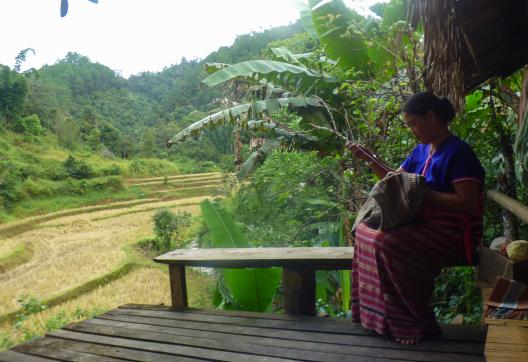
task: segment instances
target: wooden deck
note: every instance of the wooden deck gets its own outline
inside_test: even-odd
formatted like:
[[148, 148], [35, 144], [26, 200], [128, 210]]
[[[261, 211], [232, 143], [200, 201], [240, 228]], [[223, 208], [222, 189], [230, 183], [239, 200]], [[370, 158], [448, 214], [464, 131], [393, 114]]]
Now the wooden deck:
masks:
[[35, 341], [17, 346], [0, 354], [0, 361], [42, 361], [49, 360], [72, 361], [115, 361], [119, 360], [138, 361], [276, 361], [292, 360], [313, 361], [441, 361], [458, 362], [484, 361], [484, 335], [481, 328], [474, 326], [445, 326], [443, 337], [432, 341], [426, 341], [414, 346], [404, 346], [382, 337], [371, 334], [350, 321], [317, 317], [293, 316], [233, 311], [220, 311], [188, 309], [183, 311], [174, 311], [165, 306], [126, 305], [92, 319], [70, 324]]

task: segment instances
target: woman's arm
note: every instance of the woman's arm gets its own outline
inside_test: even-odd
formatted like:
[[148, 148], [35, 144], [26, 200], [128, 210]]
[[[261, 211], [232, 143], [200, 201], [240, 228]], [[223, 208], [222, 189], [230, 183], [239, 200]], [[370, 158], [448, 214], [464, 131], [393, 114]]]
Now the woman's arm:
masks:
[[477, 212], [479, 207], [480, 191], [480, 185], [477, 181], [465, 180], [453, 184], [454, 192], [452, 193], [448, 193], [433, 191], [427, 192], [424, 202], [426, 206], [441, 210], [454, 212], [473, 213]]
[[[380, 159], [370, 150], [364, 146], [357, 144], [350, 143], [346, 146], [351, 152], [354, 157], [366, 161], [368, 165], [375, 174], [380, 178], [384, 178], [388, 172], [394, 172], [395, 170], [389, 167], [384, 161]], [[405, 171], [400, 168], [396, 171]]]

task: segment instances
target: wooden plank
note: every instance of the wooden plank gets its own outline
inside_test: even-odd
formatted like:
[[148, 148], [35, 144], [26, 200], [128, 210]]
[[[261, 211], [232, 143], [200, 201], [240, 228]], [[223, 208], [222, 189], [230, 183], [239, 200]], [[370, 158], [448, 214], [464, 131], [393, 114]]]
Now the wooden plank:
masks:
[[28, 354], [36, 356], [54, 359], [62, 361], [96, 362], [100, 361], [103, 362], [108, 362], [123, 361], [123, 359], [108, 357], [87, 353], [68, 350], [57, 348], [51, 345], [49, 346], [42, 346], [34, 342], [30, 342], [25, 344], [19, 345], [14, 347], [13, 350], [17, 352]]
[[511, 361], [528, 361], [528, 328], [511, 326], [497, 326], [493, 325], [488, 327], [488, 334], [486, 339], [485, 354], [488, 362], [496, 362], [508, 360]]
[[158, 362], [172, 361], [185, 362], [190, 362], [203, 361], [203, 359], [198, 359], [186, 357], [169, 355], [160, 353], [140, 351], [134, 349], [117, 347], [76, 341], [57, 338], [48, 336], [37, 341], [42, 345], [52, 345], [56, 348], [89, 353], [102, 356], [120, 358], [128, 360]]
[[155, 342], [157, 343], [118, 337], [112, 337], [95, 334], [84, 333], [67, 330], [59, 330], [48, 334], [49, 335], [58, 338], [101, 344], [118, 347], [133, 348], [139, 350], [161, 353], [166, 353], [172, 355], [200, 358], [208, 360], [213, 359], [217, 361], [246, 361], [250, 362], [265, 361], [275, 362], [278, 361], [292, 361], [290, 360], [263, 356], [243, 354], [224, 351], [217, 351], [206, 348], [201, 348]]
[[[291, 317], [291, 320], [276, 320], [256, 318], [241, 317], [237, 316], [237, 311], [226, 315], [204, 314], [174, 311], [158, 311], [121, 308], [106, 312], [110, 314], [126, 314], [162, 318], [194, 321], [246, 326], [272, 328], [329, 333], [358, 334], [366, 335], [371, 334], [356, 323], [346, 319], [327, 319], [316, 317]], [[481, 327], [473, 326], [446, 326], [442, 329], [448, 333], [441, 338], [448, 340], [483, 342], [484, 338]], [[455, 335], [454, 339], [450, 337], [456, 329], [461, 329], [465, 332]]]
[[56, 360], [54, 360], [46, 358], [34, 356], [18, 352], [16, 352], [12, 350], [8, 350], [6, 351], [0, 352], [0, 361], [3, 362], [35, 362], [54, 361]]
[[284, 304], [286, 314], [291, 315], [299, 315], [314, 316], [315, 314], [316, 285], [315, 270], [310, 268], [299, 268], [283, 267], [283, 274]]
[[172, 307], [174, 309], [184, 309], [188, 307], [187, 292], [185, 272], [185, 266], [173, 265], [169, 265], [170, 286]]
[[369, 334], [355, 323], [349, 331], [342, 334], [307, 331], [302, 329], [298, 330], [282, 329], [237, 325], [227, 325], [224, 323], [215, 323], [210, 321], [190, 320], [183, 320], [159, 318], [144, 316], [136, 316], [123, 313], [114, 314], [113, 311], [97, 317], [100, 318], [162, 326], [190, 329], [201, 331], [212, 331], [224, 333], [228, 329], [230, 333], [242, 335], [278, 338], [296, 341], [318, 342], [336, 345], [353, 345], [367, 347], [408, 349], [425, 351], [442, 352], [462, 353], [478, 355], [483, 355], [484, 346], [483, 342], [479, 343], [463, 342], [452, 343], [448, 341], [425, 341], [417, 345], [413, 346], [402, 345], [393, 341], [392, 339], [385, 338], [375, 335]]
[[218, 248], [206, 249], [178, 249], [162, 255], [154, 259], [157, 262], [168, 264], [191, 266], [233, 268], [272, 267], [307, 267], [315, 269], [351, 269], [351, 265], [353, 254], [353, 247], [300, 247], [298, 248], [228, 248], [222, 249]]
[[185, 335], [179, 335], [119, 327], [114, 324], [104, 325], [87, 323], [70, 324], [66, 329], [81, 332], [111, 336], [116, 336], [145, 341], [160, 342], [202, 348], [207, 348], [219, 351], [226, 351], [245, 354], [292, 359], [299, 359], [305, 361], [321, 361], [325, 362], [340, 361], [344, 361], [348, 359], [347, 355], [342, 354], [294, 349], [248, 343], [237, 342], [233, 339], [211, 339], [199, 337], [193, 337]]
[[369, 333], [357, 324], [349, 320], [342, 323], [319, 323], [314, 317], [314, 320], [277, 320], [252, 318], [224, 315], [217, 315], [190, 313], [177, 311], [158, 311], [131, 309], [115, 309], [105, 314], [126, 314], [159, 318], [192, 321], [197, 321], [205, 323], [218, 323], [223, 324], [269, 328], [332, 333], [357, 334], [367, 335]]
[[[293, 316], [285, 314], [277, 314], [256, 312], [244, 311], [220, 310], [211, 310], [192, 308], [188, 308], [182, 312], [188, 313], [212, 315], [230, 316], [234, 316], [261, 319], [267, 319], [291, 321], [302, 321], [315, 322], [321, 324], [345, 324], [350, 327], [350, 320], [342, 318], [325, 318], [309, 316]], [[454, 326], [450, 325], [441, 325], [443, 335], [442, 340], [456, 341], [475, 342], [483, 343], [486, 335], [485, 328], [477, 326], [471, 325]], [[127, 304], [119, 307], [121, 309], [134, 309], [158, 311], [171, 311], [170, 307], [159, 305]], [[357, 326], [360, 331], [365, 334], [369, 333], [356, 323], [352, 323], [353, 326]]]
[[448, 360], [452, 362], [482, 361], [482, 356], [469, 355], [465, 354], [443, 353], [414, 350], [402, 350], [399, 344], [394, 342], [383, 346], [382, 348], [345, 345], [341, 345], [330, 343], [323, 343], [319, 341], [310, 342], [269, 337], [264, 337], [260, 335], [247, 336], [232, 332], [230, 328], [226, 328], [226, 332], [215, 332], [172, 327], [159, 326], [147, 324], [141, 324], [136, 321], [130, 322], [100, 319], [94, 319], [83, 322], [86, 323], [111, 326], [142, 330], [150, 332], [155, 332], [180, 335], [191, 337], [205, 338], [209, 340], [223, 340], [229, 343], [234, 343], [241, 342], [245, 343], [304, 350], [304, 351], [327, 352], [353, 356], [375, 356], [379, 358], [393, 358], [402, 359], [410, 361], [430, 361], [439, 362]]

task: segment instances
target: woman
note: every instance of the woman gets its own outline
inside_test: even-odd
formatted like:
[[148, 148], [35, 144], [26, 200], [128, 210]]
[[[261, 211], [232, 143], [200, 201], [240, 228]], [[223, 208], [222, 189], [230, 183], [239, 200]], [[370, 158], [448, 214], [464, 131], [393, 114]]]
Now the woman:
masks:
[[[484, 179], [484, 170], [469, 145], [452, 134], [447, 127], [456, 114], [449, 100], [426, 92], [413, 95], [403, 106], [403, 119], [420, 143], [396, 171], [422, 174], [431, 190], [427, 193], [421, 210], [414, 223], [389, 231], [376, 231], [361, 223], [356, 232], [355, 250], [352, 269], [352, 318], [368, 329], [392, 336], [399, 342], [405, 344], [415, 344], [425, 337], [433, 336], [441, 332], [430, 304], [435, 278], [443, 267], [453, 265], [472, 264], [472, 256], [481, 239], [482, 231], [482, 190]], [[365, 160], [379, 177], [383, 178], [391, 170], [369, 150], [355, 143], [347, 146], [356, 157]]]

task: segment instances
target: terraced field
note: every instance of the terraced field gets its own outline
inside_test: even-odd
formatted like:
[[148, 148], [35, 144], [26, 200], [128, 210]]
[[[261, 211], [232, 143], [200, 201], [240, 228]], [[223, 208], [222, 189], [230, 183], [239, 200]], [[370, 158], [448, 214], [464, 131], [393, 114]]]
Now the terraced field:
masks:
[[[137, 200], [84, 207], [30, 218], [0, 227], [0, 324], [0, 334], [13, 336], [12, 322], [20, 311], [19, 298], [25, 295], [36, 297], [48, 304], [49, 309], [31, 317], [34, 323], [55, 313], [98, 308], [103, 311], [124, 303], [145, 303], [154, 304], [167, 303], [169, 299], [168, 274], [165, 269], [142, 255], [133, 245], [137, 241], [152, 234], [152, 216], [156, 209], [162, 207], [189, 212], [195, 214], [199, 212], [199, 202], [208, 197], [222, 184], [222, 176], [217, 173], [175, 176], [171, 177], [127, 180], [128, 187], [139, 187], [146, 197]], [[208, 302], [207, 293], [210, 277], [190, 272], [189, 285], [194, 280], [200, 280], [194, 286], [190, 285], [190, 305], [205, 306]]]

